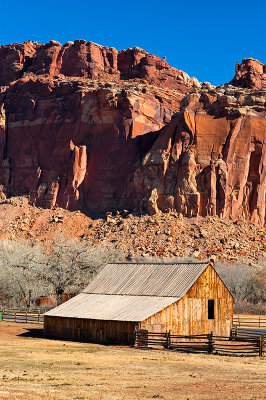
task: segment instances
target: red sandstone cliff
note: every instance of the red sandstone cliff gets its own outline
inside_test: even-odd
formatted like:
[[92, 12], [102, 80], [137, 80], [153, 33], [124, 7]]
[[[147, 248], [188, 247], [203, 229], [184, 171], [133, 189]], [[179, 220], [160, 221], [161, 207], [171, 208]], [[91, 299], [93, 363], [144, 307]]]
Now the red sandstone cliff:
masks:
[[195, 78], [190, 79], [187, 74], [168, 65], [166, 61], [137, 48], [120, 51], [80, 40], [63, 45], [54, 41], [44, 45], [33, 42], [0, 47], [0, 160], [0, 189], [1, 197], [18, 194], [29, 194], [33, 204], [47, 208], [57, 205], [71, 209], [84, 208], [88, 210], [103, 211], [119, 208], [136, 208], [141, 212], [155, 213], [159, 209], [165, 211], [174, 210], [185, 215], [218, 215], [224, 217], [243, 218], [263, 225], [265, 221], [265, 161], [266, 122], [265, 66], [254, 60], [245, 60], [236, 69], [236, 75], [231, 83], [236, 86], [224, 85], [216, 88], [208, 84], [199, 84]]
[[[237, 90], [230, 88], [221, 88], [214, 90], [199, 91], [190, 95], [184, 99], [182, 111], [163, 129], [152, 147], [145, 156], [140, 167], [135, 172], [133, 185], [135, 196], [135, 206], [144, 204], [150, 213], [155, 213], [159, 209], [163, 211], [174, 210], [185, 215], [193, 216], [200, 215], [217, 215], [223, 217], [243, 218], [262, 225], [265, 225], [266, 164], [266, 111], [262, 103], [266, 101], [265, 92], [254, 92]], [[254, 106], [245, 106], [250, 102]]]
[[266, 88], [266, 65], [263, 65], [260, 61], [256, 60], [250, 58], [248, 59], [244, 59], [240, 66], [237, 62], [235, 76], [231, 82], [233, 85], [238, 86], [244, 87], [252, 89], [259, 89]]
[[62, 46], [59, 42], [53, 41], [43, 45], [30, 41], [23, 44], [17, 44], [0, 46], [0, 86], [9, 85], [9, 83], [29, 74], [40, 75], [46, 74], [52, 77], [63, 75], [67, 77], [79, 77], [112, 81], [123, 79], [134, 79], [138, 78], [155, 85], [160, 86], [187, 91], [187, 83], [190, 79], [188, 75], [182, 71], [173, 68], [166, 62], [165, 58], [161, 59], [157, 56], [150, 54], [144, 50], [137, 47], [120, 51], [83, 40], [75, 40], [75, 42], [68, 42]]
[[[127, 83], [102, 83], [98, 81], [32, 79], [22, 78], [10, 86], [7, 92], [2, 95], [3, 99], [1, 146], [2, 152], [0, 172], [1, 180], [4, 190], [8, 195], [20, 193], [31, 194], [32, 203], [45, 207], [51, 207], [56, 204], [66, 208], [74, 209], [82, 205], [89, 209], [104, 210], [123, 206], [122, 196], [129, 176], [134, 171], [136, 159], [144, 154], [153, 142], [157, 131], [170, 121], [174, 111], [178, 110], [182, 95], [178, 92], [172, 91], [170, 95], [165, 91], [139, 84]], [[144, 140], [138, 140], [142, 135]]]

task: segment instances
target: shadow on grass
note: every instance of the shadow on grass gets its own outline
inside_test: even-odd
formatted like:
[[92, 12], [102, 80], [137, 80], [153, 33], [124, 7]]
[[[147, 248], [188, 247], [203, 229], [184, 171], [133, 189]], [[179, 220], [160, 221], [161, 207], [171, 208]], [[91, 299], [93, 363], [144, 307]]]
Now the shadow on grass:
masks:
[[43, 328], [39, 327], [41, 328], [26, 328], [26, 331], [22, 333], [17, 335], [18, 337], [37, 338], [61, 342], [79, 343], [99, 345], [109, 347], [115, 346], [120, 347], [133, 347], [132, 345], [128, 344], [109, 343], [99, 342], [87, 340], [78, 339], [53, 337], [44, 336], [44, 333]]
[[22, 337], [39, 338], [45, 338], [43, 332], [43, 328], [41, 327], [39, 328], [27, 328], [25, 332], [21, 334], [20, 334], [16, 336]]

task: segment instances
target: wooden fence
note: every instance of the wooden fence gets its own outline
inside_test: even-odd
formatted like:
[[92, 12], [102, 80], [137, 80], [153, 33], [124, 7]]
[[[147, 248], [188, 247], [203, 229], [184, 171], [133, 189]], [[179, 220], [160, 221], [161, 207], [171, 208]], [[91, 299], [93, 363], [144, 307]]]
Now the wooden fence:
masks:
[[[266, 329], [264, 329], [266, 318], [264, 317], [256, 319], [250, 318], [242, 318], [236, 317], [234, 320], [234, 325], [230, 337], [214, 336], [213, 333], [200, 335], [189, 335], [185, 336], [179, 335], [173, 335], [169, 332], [162, 333], [150, 332], [143, 330], [136, 330], [135, 344], [140, 347], [161, 347], [172, 350], [188, 352], [196, 352], [238, 355], [254, 355], [264, 356], [265, 346]], [[18, 322], [43, 323], [43, 313], [41, 310], [21, 311], [14, 309], [4, 309], [0, 312], [1, 320]]]
[[27, 311], [21, 311], [6, 309], [4, 309], [0, 312], [2, 320], [7, 321], [19, 322], [24, 323], [22, 322], [39, 323], [43, 323], [43, 315], [44, 314], [39, 311], [34, 311], [34, 310], [29, 312]]
[[237, 316], [239, 317], [233, 317], [233, 322], [234, 326], [240, 327], [244, 327], [248, 328], [249, 327], [253, 328], [266, 329], [266, 317], [264, 316], [260, 316], [256, 318], [248, 317], [241, 317]]
[[233, 329], [231, 331], [231, 336], [232, 336], [236, 338], [258, 337], [263, 336], [266, 338], [266, 329], [262, 329], [250, 328], [241, 327], [234, 325]]
[[232, 336], [228, 337], [218, 336], [214, 336], [213, 333], [200, 335], [173, 335], [169, 332], [161, 333], [149, 332], [145, 330], [136, 330], [135, 344], [139, 347], [161, 347], [168, 349], [185, 352], [191, 352], [227, 355], [239, 355], [264, 356], [265, 344], [263, 335], [256, 337], [238, 337]]
[[0, 305], [0, 312], [5, 312], [5, 313], [9, 312], [28, 313], [38, 314], [38, 313], [42, 314], [47, 311], [46, 309], [42, 308], [32, 308], [28, 309], [22, 308], [17, 308], [1, 307]]

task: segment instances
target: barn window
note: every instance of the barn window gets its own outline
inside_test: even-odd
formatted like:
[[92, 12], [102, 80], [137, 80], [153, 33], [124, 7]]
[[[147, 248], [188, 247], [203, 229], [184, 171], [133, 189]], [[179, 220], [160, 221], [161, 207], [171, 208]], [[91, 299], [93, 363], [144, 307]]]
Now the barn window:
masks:
[[214, 319], [214, 300], [208, 300], [208, 319]]

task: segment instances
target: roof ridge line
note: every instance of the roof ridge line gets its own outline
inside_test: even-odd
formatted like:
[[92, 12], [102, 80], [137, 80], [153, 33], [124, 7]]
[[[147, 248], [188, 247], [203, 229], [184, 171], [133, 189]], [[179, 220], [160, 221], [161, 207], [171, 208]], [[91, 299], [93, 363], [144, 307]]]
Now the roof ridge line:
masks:
[[115, 262], [105, 264], [107, 265], [118, 265], [116, 264], [123, 265], [123, 264], [130, 265], [136, 265], [134, 264], [143, 265], [169, 265], [194, 264], [211, 264], [211, 262], [210, 261], [200, 262], [195, 261], [191, 262], [174, 262], [170, 263], [158, 262], [149, 262], [151, 263], [145, 262]]
[[93, 294], [91, 295], [97, 294], [95, 295], [112, 296], [124, 296], [141, 297], [150, 297], [167, 298], [177, 298], [179, 299], [180, 297], [176, 295], [174, 296], [163, 296], [153, 295], [129, 294], [124, 294], [126, 293], [121, 294], [109, 293], [87, 292], [83, 291], [79, 293], [89, 294]]

